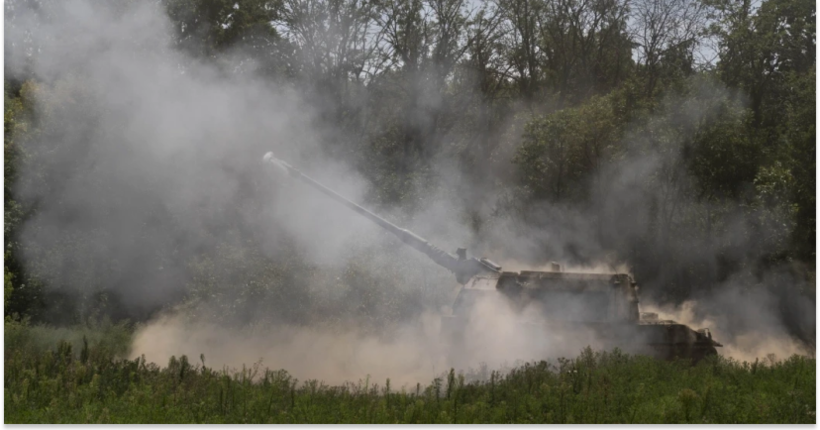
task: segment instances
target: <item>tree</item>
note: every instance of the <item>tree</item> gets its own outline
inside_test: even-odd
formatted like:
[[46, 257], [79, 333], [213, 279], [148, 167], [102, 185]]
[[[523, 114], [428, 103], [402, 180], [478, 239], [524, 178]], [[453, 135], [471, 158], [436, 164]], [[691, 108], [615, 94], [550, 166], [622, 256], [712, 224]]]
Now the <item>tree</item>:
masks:
[[783, 175], [795, 178], [785, 183], [790, 183], [792, 201], [797, 205], [793, 240], [795, 256], [813, 262], [815, 233], [814, 203], [816, 167], [814, 163], [816, 134], [814, 120], [816, 45], [816, 10], [813, 3], [797, 0], [765, 0], [755, 12], [749, 2], [713, 2], [717, 17], [710, 32], [717, 37], [720, 57], [717, 70], [721, 79], [728, 85], [741, 91], [748, 96], [753, 117], [749, 125], [763, 148], [762, 173], [771, 178], [771, 172], [783, 171]]
[[560, 108], [566, 101], [571, 105], [578, 103], [595, 94], [604, 94], [617, 87], [629, 77], [632, 67], [632, 43], [629, 37], [627, 25], [628, 15], [628, 2], [617, 0], [559, 0], [546, 3], [546, 11], [544, 21], [541, 25], [541, 50], [545, 58], [544, 67], [547, 82], [550, 89], [558, 94]]
[[404, 170], [426, 163], [435, 152], [439, 143], [436, 138], [452, 124], [443, 120], [444, 116], [452, 110], [446, 92], [448, 79], [477, 36], [467, 31], [468, 17], [465, 13], [465, 0], [392, 0], [386, 2], [382, 14], [383, 26], [386, 30], [388, 50], [396, 75], [389, 79], [395, 87], [397, 98], [403, 102], [401, 144], [403, 148]]
[[765, 0], [754, 14], [749, 0], [740, 2], [715, 1], [716, 19], [710, 31], [718, 37], [719, 57], [718, 70], [723, 81], [731, 87], [742, 89], [750, 98], [751, 108], [754, 114], [754, 125], [760, 129], [770, 129], [781, 121], [785, 110], [783, 105], [786, 79], [790, 73], [801, 74], [809, 72], [816, 62], [816, 11], [813, 3], [801, 0]]
[[699, 37], [706, 26], [707, 10], [703, 2], [692, 0], [637, 0], [632, 4], [633, 14], [633, 23], [632, 36], [637, 49], [636, 55], [640, 74], [644, 80], [646, 96], [654, 96], [659, 84], [663, 79], [683, 75], [690, 75], [694, 69], [694, 51], [698, 48], [700, 41]]
[[816, 67], [812, 66], [808, 72], [802, 75], [792, 75], [789, 83], [792, 90], [787, 102], [786, 120], [783, 124], [782, 137], [788, 152], [787, 165], [794, 178], [790, 192], [791, 200], [796, 207], [795, 229], [791, 232], [795, 256], [811, 265], [815, 262], [816, 252], [816, 112]]
[[[9, 270], [8, 266], [4, 264], [4, 313], [6, 322], [11, 317], [10, 306], [10, 301], [12, 297], [14, 289], [13, 284], [14, 274]], [[4, 262], [10, 257], [7, 252], [4, 256]]]
[[518, 87], [518, 96], [528, 101], [532, 101], [538, 93], [542, 81], [543, 53], [540, 44], [541, 25], [544, 18], [544, 2], [540, 0], [497, 0], [496, 4], [503, 20], [502, 28], [504, 56], [512, 72], [511, 77]]
[[286, 39], [290, 51], [283, 61], [289, 65], [290, 81], [296, 83], [305, 97], [318, 112], [319, 127], [331, 130], [326, 136], [325, 148], [336, 156], [354, 161], [368, 130], [370, 120], [367, 85], [377, 79], [389, 63], [384, 53], [385, 30], [378, 25], [379, 3], [368, 0], [285, 0], [282, 4], [280, 16], [275, 23]]
[[[26, 143], [31, 136], [34, 104], [32, 98], [34, 83], [25, 81], [17, 90], [6, 80], [4, 86], [4, 299], [5, 315], [32, 316], [38, 314], [42, 306], [40, 284], [29, 278], [23, 264], [19, 240], [19, 231], [32, 212], [32, 207], [18, 201], [16, 187], [21, 169], [25, 169], [27, 156]], [[23, 286], [27, 288], [14, 288], [15, 284]]]
[[216, 58], [217, 54], [239, 46], [259, 54], [275, 47], [278, 35], [272, 23], [278, 16], [278, 2], [269, 0], [164, 0], [168, 14], [175, 25], [178, 47], [200, 58]]
[[523, 185], [530, 190], [533, 199], [546, 199], [553, 202], [584, 202], [594, 188], [592, 181], [599, 170], [621, 150], [620, 143], [630, 114], [621, 103], [625, 90], [604, 96], [595, 96], [576, 108], [564, 109], [527, 123], [523, 142], [514, 159], [521, 170]]

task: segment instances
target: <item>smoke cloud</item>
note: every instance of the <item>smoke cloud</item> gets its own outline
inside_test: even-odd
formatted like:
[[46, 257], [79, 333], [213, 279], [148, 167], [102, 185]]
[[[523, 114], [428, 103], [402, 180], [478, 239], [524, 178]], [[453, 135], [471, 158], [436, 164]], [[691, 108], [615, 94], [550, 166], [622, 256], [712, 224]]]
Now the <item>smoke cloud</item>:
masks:
[[[322, 240], [300, 242], [317, 262], [338, 251], [340, 241], [355, 236], [358, 220], [341, 213], [340, 219], [316, 222], [315, 214], [335, 211], [330, 204], [306, 194], [298, 213], [291, 211], [294, 195], [275, 195], [272, 183], [253, 188], [262, 153], [272, 148], [294, 160], [321, 156], [318, 147], [322, 135], [312, 127], [312, 111], [291, 88], [262, 80], [251, 72], [238, 74], [217, 65], [197, 63], [173, 48], [171, 23], [159, 5], [153, 2], [99, 2], [71, 1], [52, 4], [50, 9], [17, 11], [17, 30], [8, 35], [13, 44], [30, 43], [40, 52], [35, 56], [17, 58], [23, 50], [12, 50], [11, 65], [28, 68], [51, 89], [42, 92], [59, 100], [41, 99], [43, 130], [31, 146], [33, 159], [17, 190], [24, 200], [40, 202], [37, 214], [24, 228], [20, 240], [27, 245], [29, 260], [52, 287], [85, 294], [96, 288], [113, 288], [131, 309], [151, 308], [167, 302], [184, 285], [186, 258], [226, 240], [226, 233], [241, 223], [252, 226], [260, 236], [275, 244], [280, 238], [280, 230], [270, 226], [273, 216], [295, 235], [305, 234]], [[339, 190], [357, 199], [364, 192], [362, 181], [344, 167], [324, 159], [321, 180], [332, 178]], [[261, 208], [236, 207], [249, 192], [262, 199]], [[41, 174], [59, 178], [60, 188], [44, 188]], [[66, 237], [76, 238], [76, 250], [63, 250]], [[89, 263], [106, 266], [85, 271], [81, 266]], [[48, 253], [49, 248], [64, 251]]]
[[[356, 203], [371, 200], [374, 188], [356, 169], [325, 151], [325, 142], [345, 132], [320, 121], [327, 108], [305, 100], [294, 86], [261, 76], [240, 51], [225, 53], [214, 63], [197, 60], [175, 48], [172, 23], [157, 2], [98, 2], [67, 0], [46, 8], [14, 10], [16, 24], [7, 30], [7, 71], [37, 76], [39, 129], [29, 144], [30, 157], [15, 192], [39, 208], [19, 234], [27, 267], [38, 274], [52, 292], [86, 298], [102, 292], [114, 292], [126, 316], [150, 321], [139, 328], [131, 353], [162, 363], [171, 355], [206, 356], [207, 365], [237, 367], [261, 360], [266, 367], [287, 369], [299, 377], [336, 382], [370, 377], [405, 384], [424, 382], [453, 366], [501, 365], [519, 360], [575, 355], [595, 337], [567, 339], [559, 333], [523, 333], [503, 303], [485, 304], [473, 310], [470, 341], [453, 352], [439, 336], [441, 310], [451, 303], [456, 291], [453, 277], [362, 218], [293, 180], [272, 177], [262, 166], [262, 155], [269, 150]], [[715, 287], [698, 293], [677, 308], [657, 308], [659, 313], [695, 327], [710, 326], [725, 355], [744, 359], [773, 353], [780, 357], [802, 351], [789, 335], [797, 330], [814, 339], [814, 305], [795, 301], [787, 275], [717, 279], [720, 254], [748, 253], [752, 259], [773, 245], [720, 236], [711, 239], [732, 246], [707, 248], [681, 231], [656, 243], [641, 242], [653, 211], [671, 210], [676, 200], [687, 198], [674, 189], [646, 188], [643, 178], [671, 172], [682, 153], [687, 130], [718, 114], [700, 104], [682, 103], [682, 115], [657, 121], [677, 122], [682, 137], [663, 148], [655, 148], [640, 133], [627, 134], [624, 157], [600, 170], [590, 187], [591, 204], [580, 209], [555, 203], [525, 207], [526, 217], [514, 217], [516, 194], [508, 188], [474, 183], [447, 158], [434, 166], [442, 186], [431, 191], [417, 211], [379, 207], [381, 213], [449, 251], [463, 245], [511, 270], [537, 270], [553, 259], [565, 265], [564, 269], [593, 272], [632, 271], [634, 258], [655, 261], [634, 274], [648, 296], [663, 302], [667, 286], [680, 281], [685, 263], [695, 259]], [[738, 216], [722, 234], [740, 236], [749, 221]], [[706, 85], [696, 99], [721, 90]], [[489, 169], [503, 172], [508, 156]], [[795, 317], [784, 321], [784, 308]], [[260, 253], [247, 252], [250, 242]]]
[[204, 354], [205, 365], [215, 368], [237, 369], [256, 363], [271, 369], [284, 369], [302, 380], [313, 379], [332, 384], [367, 380], [382, 384], [388, 377], [394, 386], [411, 388], [418, 383], [425, 385], [451, 368], [471, 370], [480, 375], [480, 369], [506, 368], [523, 362], [574, 356], [587, 346], [601, 347], [605, 344], [591, 331], [576, 331], [571, 334], [548, 330], [535, 326], [522, 327], [515, 312], [501, 300], [480, 300], [464, 317], [470, 322], [458, 336], [443, 336], [441, 313], [423, 313], [414, 323], [385, 328], [376, 332], [370, 332], [354, 325], [331, 326], [247, 326], [241, 329], [230, 328], [173, 314], [156, 319], [138, 330], [133, 346], [132, 359], [144, 355], [147, 360], [163, 363], [172, 355], [186, 355], [191, 358]]

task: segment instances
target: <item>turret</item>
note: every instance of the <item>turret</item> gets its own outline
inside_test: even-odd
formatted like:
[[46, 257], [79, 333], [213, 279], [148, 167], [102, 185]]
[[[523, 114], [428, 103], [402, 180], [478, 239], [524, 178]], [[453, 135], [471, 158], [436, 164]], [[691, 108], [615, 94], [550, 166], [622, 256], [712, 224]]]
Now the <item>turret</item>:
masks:
[[439, 265], [453, 272], [458, 282], [465, 285], [471, 277], [484, 273], [501, 273], [501, 267], [492, 261], [485, 259], [478, 259], [466, 256], [466, 249], [458, 248], [455, 256], [431, 244], [423, 238], [408, 230], [399, 227], [380, 217], [359, 205], [349, 200], [304, 174], [286, 162], [275, 157], [272, 152], [268, 152], [263, 159], [265, 163], [315, 188], [327, 196], [356, 212], [393, 234], [409, 246], [423, 253]]

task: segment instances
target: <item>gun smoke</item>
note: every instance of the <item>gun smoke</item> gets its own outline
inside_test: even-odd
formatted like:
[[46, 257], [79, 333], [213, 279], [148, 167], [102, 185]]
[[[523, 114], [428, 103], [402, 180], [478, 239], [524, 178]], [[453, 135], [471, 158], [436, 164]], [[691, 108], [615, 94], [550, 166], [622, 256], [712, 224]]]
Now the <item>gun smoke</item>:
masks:
[[[7, 73], [35, 75], [39, 81], [38, 115], [45, 128], [32, 138], [30, 162], [23, 167], [17, 193], [23, 201], [39, 202], [35, 215], [25, 223], [19, 236], [26, 268], [40, 277], [49, 291], [86, 303], [103, 292], [114, 296], [124, 315], [145, 321], [139, 326], [131, 354], [162, 364], [172, 355], [205, 356], [207, 366], [235, 368], [259, 362], [270, 368], [284, 368], [300, 378], [338, 382], [371, 378], [405, 384], [423, 383], [454, 365], [473, 367], [576, 354], [595, 339], [562, 339], [560, 333], [545, 333], [537, 339], [516, 329], [510, 310], [500, 305], [481, 305], [472, 312], [471, 343], [455, 353], [438, 336], [438, 317], [454, 298], [457, 285], [452, 275], [350, 211], [309, 188], [264, 174], [259, 158], [270, 150], [354, 202], [370, 202], [379, 191], [355, 168], [328, 150], [328, 142], [350, 137], [321, 119], [327, 107], [303, 96], [297, 88], [264, 76], [239, 48], [210, 63], [194, 59], [174, 46], [172, 23], [156, 2], [98, 2], [67, 0], [45, 9], [15, 9], [16, 26], [7, 29]], [[597, 272], [628, 271], [657, 193], [666, 191], [665, 202], [683, 198], [671, 190], [646, 189], [639, 181], [675, 161], [681, 151], [643, 149], [602, 170], [590, 190], [594, 204], [582, 210], [549, 203], [527, 208], [525, 220], [504, 209], [510, 198], [509, 189], [474, 183], [447, 158], [434, 165], [440, 185], [410, 214], [401, 207], [383, 207], [373, 211], [448, 251], [466, 245], [474, 256], [491, 258], [507, 270], [536, 270], [555, 260], [569, 270]], [[814, 353], [792, 337], [796, 330], [814, 339], [814, 304], [796, 300], [789, 286], [797, 281], [786, 271], [774, 271], [753, 279], [739, 273], [677, 305], [652, 306], [651, 300], [664, 301], [664, 285], [673, 283], [687, 260], [704, 261], [704, 271], [716, 267], [719, 253], [761, 254], [772, 244], [729, 238], [743, 231], [746, 220], [737, 217], [736, 228], [713, 240], [732, 247], [706, 248], [698, 241], [646, 244], [640, 254], [657, 257], [656, 272], [634, 274], [648, 298], [643, 309], [697, 328], [710, 327], [715, 339], [727, 346], [719, 353], [746, 361], [771, 354], [781, 358], [793, 353]], [[707, 121], [712, 112], [687, 112], [681, 123]], [[469, 213], [487, 220], [479, 229], [470, 224]], [[629, 145], [641, 146], [641, 135], [628, 135]], [[705, 85], [702, 92], [727, 91]], [[510, 158], [494, 167], [503, 172]], [[516, 135], [504, 146], [517, 145]]]

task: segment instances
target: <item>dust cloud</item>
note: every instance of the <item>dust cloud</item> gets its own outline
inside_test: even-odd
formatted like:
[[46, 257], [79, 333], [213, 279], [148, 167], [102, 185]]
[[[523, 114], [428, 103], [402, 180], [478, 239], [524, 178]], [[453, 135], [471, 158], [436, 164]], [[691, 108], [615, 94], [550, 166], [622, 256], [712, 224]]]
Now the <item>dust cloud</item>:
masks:
[[341, 327], [322, 329], [318, 327], [249, 327], [242, 329], [230, 328], [204, 323], [185, 322], [182, 316], [166, 316], [151, 322], [137, 332], [132, 348], [132, 358], [144, 355], [147, 360], [162, 364], [172, 356], [187, 355], [193, 362], [203, 353], [206, 366], [216, 369], [237, 369], [257, 363], [268, 369], [283, 369], [301, 380], [313, 379], [333, 384], [370, 379], [374, 383], [384, 383], [388, 377], [394, 385], [414, 385], [418, 382], [425, 384], [435, 375], [444, 371], [445, 365], [437, 335], [431, 324], [435, 323], [431, 317], [422, 317], [423, 326], [415, 330], [405, 328], [388, 339], [354, 329]]
[[771, 363], [795, 355], [814, 356], [814, 350], [806, 346], [790, 335], [786, 329], [776, 321], [772, 321], [771, 316], [762, 312], [755, 315], [760, 321], [754, 329], [738, 330], [725, 321], [725, 317], [718, 313], [705, 315], [700, 308], [706, 307], [694, 300], [684, 302], [678, 306], [661, 306], [650, 304], [643, 305], [640, 311], [657, 313], [660, 320], [672, 320], [689, 326], [694, 329], [707, 328], [711, 331], [713, 339], [721, 343], [723, 347], [718, 348], [719, 355], [743, 362], [754, 362], [759, 359]]
[[[149, 320], [138, 329], [131, 353], [163, 365], [171, 355], [204, 356], [208, 367], [238, 367], [258, 362], [271, 369], [283, 368], [300, 378], [336, 383], [367, 378], [399, 384], [425, 383], [451, 367], [502, 366], [520, 361], [575, 355], [595, 339], [521, 331], [511, 310], [499, 302], [481, 304], [472, 311], [464, 342], [455, 347], [441, 336], [441, 307], [452, 303], [454, 277], [361, 218], [303, 185], [291, 185], [261, 173], [262, 155], [270, 151], [356, 203], [363, 201], [374, 189], [361, 174], [326, 150], [324, 144], [346, 133], [316, 119], [326, 106], [313, 106], [294, 87], [260, 76], [253, 61], [239, 60], [242, 51], [226, 53], [220, 61], [207, 64], [189, 57], [174, 46], [174, 27], [159, 2], [101, 2], [69, 0], [36, 10], [16, 9], [16, 25], [6, 32], [15, 49], [7, 56], [11, 73], [32, 73], [51, 94], [39, 100], [50, 128], [41, 130], [30, 147], [29, 162], [15, 191], [23, 199], [41, 204], [19, 235], [28, 269], [38, 272], [49, 291], [86, 299], [102, 291], [116, 293], [125, 316]], [[673, 202], [682, 197], [664, 189], [645, 189], [639, 181], [676, 162], [682, 142], [659, 151], [643, 148], [600, 173], [589, 210], [546, 204], [528, 208], [526, 222], [503, 211], [507, 190], [473, 185], [444, 160], [436, 168], [445, 189], [427, 195], [423, 206], [411, 215], [392, 207], [379, 212], [449, 251], [463, 245], [511, 270], [542, 270], [553, 259], [567, 270], [591, 273], [628, 272], [632, 249], [642, 249], [658, 273], [637, 273], [652, 278], [650, 291], [660, 295], [678, 273], [667, 266], [696, 259], [712, 270], [719, 253], [761, 252], [762, 245], [729, 240], [747, 225], [741, 219], [716, 242], [742, 244], [708, 252], [696, 241], [641, 242], [656, 201]], [[801, 350], [784, 333], [789, 332], [771, 295], [741, 301], [742, 291], [730, 285], [674, 309], [662, 308], [658, 313], [697, 328], [710, 326], [725, 355], [743, 359], [774, 353], [780, 358]], [[804, 305], [787, 302], [784, 308], [801, 310], [794, 326], [813, 333], [814, 317]], [[489, 221], [477, 229], [464, 214], [475, 210]], [[703, 111], [677, 119], [690, 125], [705, 122]], [[60, 177], [59, 188], [42, 187], [44, 177]], [[166, 310], [187, 299], [185, 310]], [[253, 295], [261, 290], [269, 293], [265, 302]], [[247, 252], [251, 241], [260, 254]], [[627, 136], [640, 146], [642, 136]]]
[[376, 333], [353, 326], [322, 327], [268, 326], [249, 326], [242, 329], [231, 328], [186, 318], [180, 314], [169, 314], [146, 324], [137, 331], [132, 348], [131, 359], [144, 355], [149, 362], [164, 363], [172, 356], [187, 355], [192, 362], [204, 353], [206, 367], [217, 369], [237, 369], [257, 363], [268, 369], [283, 369], [301, 380], [317, 380], [330, 384], [369, 380], [374, 383], [382, 384], [389, 378], [394, 387], [425, 386], [451, 368], [478, 374], [480, 369], [504, 369], [524, 362], [575, 356], [586, 346], [595, 346], [598, 341], [591, 332], [585, 337], [579, 337], [577, 331], [572, 337], [535, 326], [524, 326], [516, 313], [502, 299], [488, 298], [478, 301], [465, 318], [468, 322], [461, 332], [446, 332], [442, 326], [447, 318], [438, 313], [425, 313], [415, 323], [381, 330]]

